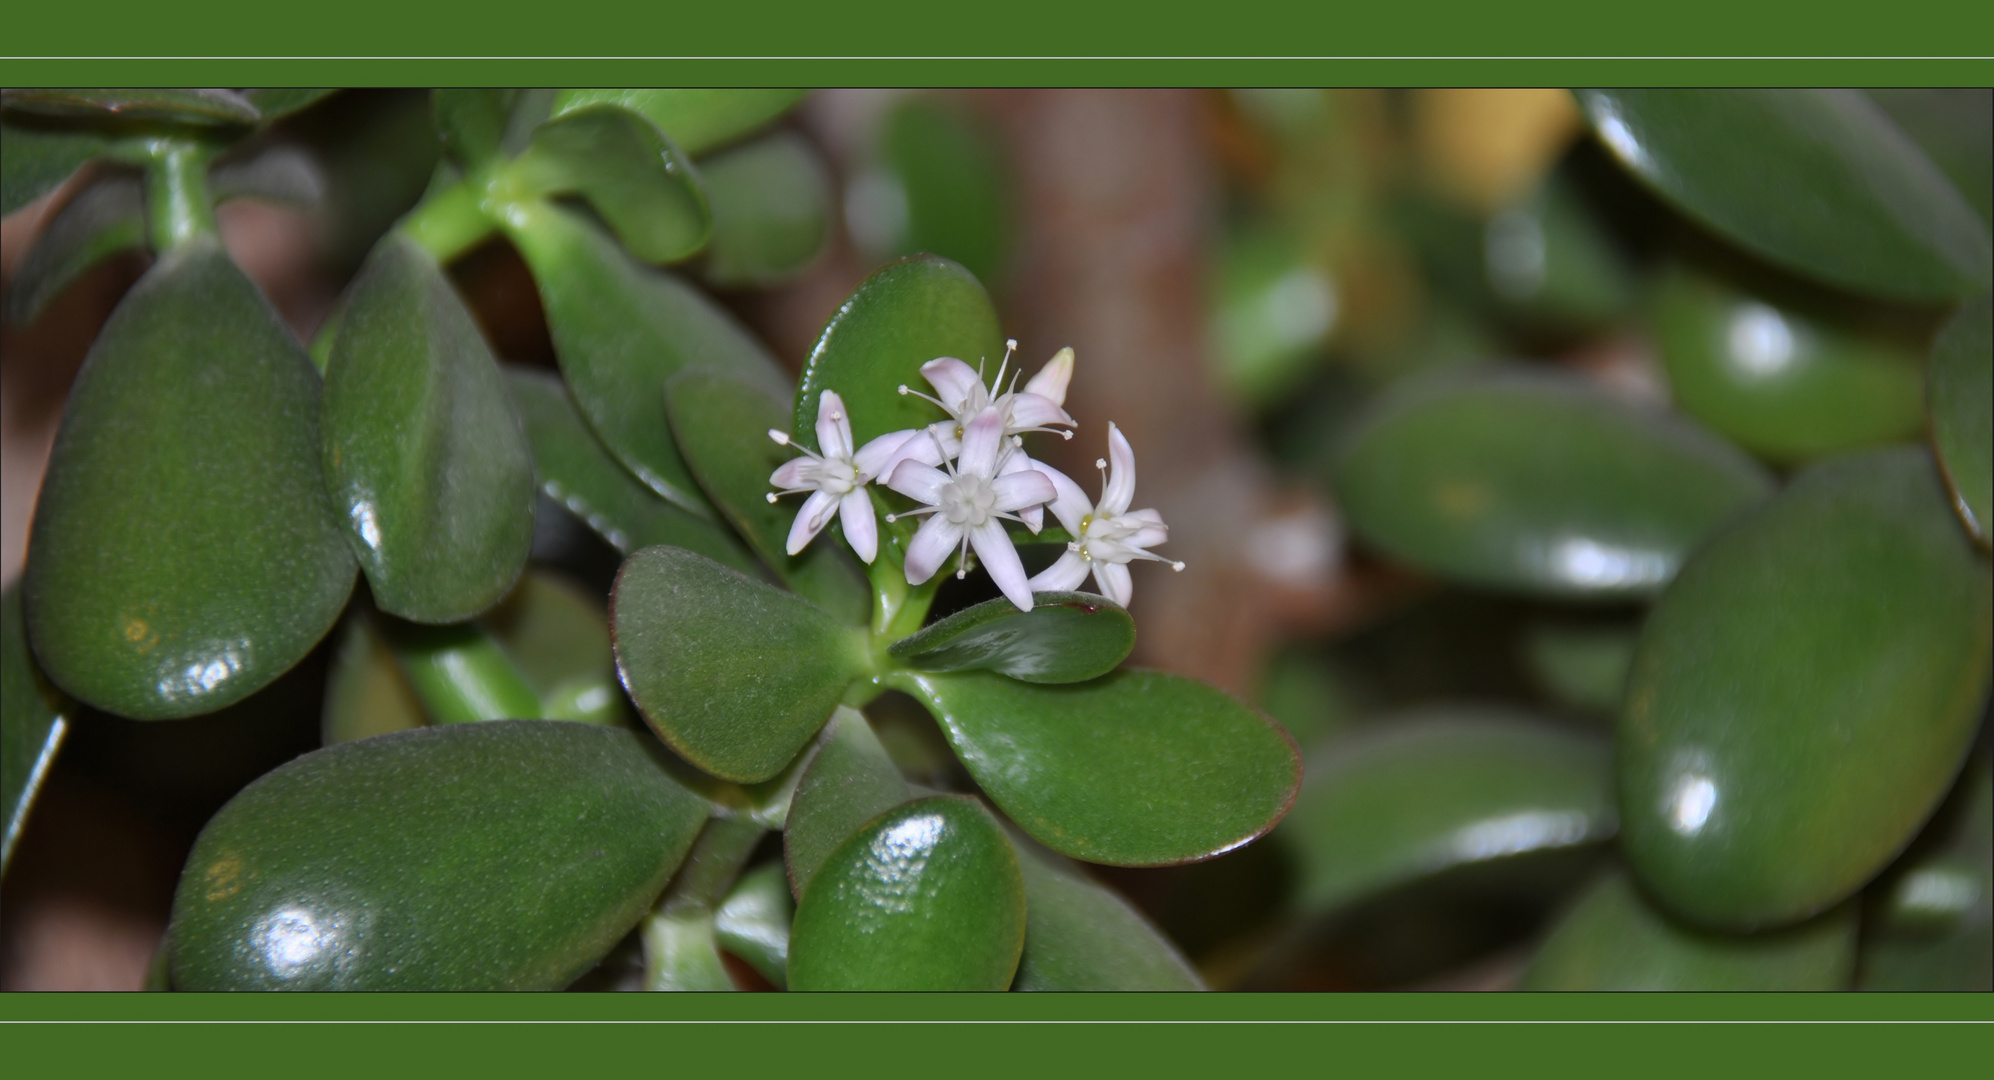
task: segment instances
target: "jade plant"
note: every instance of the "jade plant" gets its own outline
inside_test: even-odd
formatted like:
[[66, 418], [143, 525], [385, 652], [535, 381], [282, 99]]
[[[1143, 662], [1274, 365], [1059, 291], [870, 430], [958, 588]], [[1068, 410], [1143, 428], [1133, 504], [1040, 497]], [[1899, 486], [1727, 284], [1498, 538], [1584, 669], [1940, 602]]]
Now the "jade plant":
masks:
[[[310, 347], [295, 339], [219, 242], [213, 204], [273, 183], [235, 149], [320, 91], [6, 91], [6, 210], [52, 191], [78, 169], [10, 298], [21, 321], [105, 253], [141, 246], [154, 260], [97, 337], [71, 392], [35, 511], [27, 569], [4, 605], [7, 852], [77, 708], [169, 726], [250, 700], [336, 634], [324, 695], [324, 746], [254, 780], [208, 821], [182, 871], [155, 981], [179, 989], [562, 989], [635, 942], [645, 989], [715, 990], [757, 980], [796, 989], [1195, 989], [1201, 980], [1166, 937], [1073, 862], [1149, 867], [1205, 859], [1251, 842], [1284, 815], [1300, 783], [1300, 759], [1283, 728], [1212, 685], [1122, 665], [1135, 641], [1128, 563], [1159, 560], [1168, 527], [1134, 502], [1134, 451], [1113, 424], [1083, 426], [1105, 450], [1100, 498], [1028, 454], [1027, 438], [1073, 437], [1065, 390], [1087, 367], [1066, 349], [1023, 384], [985, 287], [957, 262], [920, 253], [881, 266], [837, 309], [803, 362], [800, 383], [707, 291], [782, 281], [814, 258], [828, 230], [829, 174], [807, 142], [772, 125], [800, 92], [674, 90], [436, 91], [431, 101], [443, 159], [421, 201], [378, 241]], [[559, 370], [502, 365], [446, 269], [476, 247], [512, 246], [537, 284]], [[623, 558], [607, 602], [536, 563], [536, 513], [581, 521]], [[961, 767], [908, 776], [874, 729], [888, 691], [925, 706]], [[936, 607], [942, 584], [974, 574], [1002, 595]]]
[[[1396, 926], [1401, 950], [1377, 966], [1421, 970], [1409, 934], [1456, 963], [1493, 940], [1509, 951], [1507, 984], [1536, 989], [1987, 989], [1994, 966], [1994, 860], [1989, 837], [1990, 509], [1990, 255], [1986, 102], [1921, 147], [1876, 102], [1854, 91], [1583, 90], [1566, 100], [1576, 141], [1535, 186], [1473, 217], [1413, 196], [1371, 220], [1397, 219], [1436, 293], [1409, 343], [1388, 349], [1230, 338], [1229, 370], [1242, 387], [1301, 400], [1276, 422], [1290, 465], [1324, 482], [1366, 554], [1419, 576], [1399, 608], [1335, 640], [1295, 644], [1275, 669], [1268, 700], [1304, 742], [1309, 778], [1278, 839], [1294, 860], [1287, 929], [1249, 952], [1252, 985], [1309, 985], [1308, 946], [1361, 955]], [[1286, 282], [1351, 276], [1294, 192], [1335, 181], [1308, 154], [1343, 135], [1318, 98], [1242, 101], [1287, 157], [1241, 243], [1243, 271], [1222, 283], [1220, 325], [1246, 326]], [[1256, 264], [1268, 234], [1295, 237], [1281, 265]], [[1398, 691], [1394, 665], [1419, 673]]]

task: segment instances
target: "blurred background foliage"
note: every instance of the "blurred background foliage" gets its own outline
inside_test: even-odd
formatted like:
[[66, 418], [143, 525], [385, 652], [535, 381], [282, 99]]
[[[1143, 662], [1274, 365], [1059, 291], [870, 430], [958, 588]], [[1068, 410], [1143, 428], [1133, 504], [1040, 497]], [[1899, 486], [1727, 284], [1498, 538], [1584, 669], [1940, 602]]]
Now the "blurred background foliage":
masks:
[[[1217, 989], [1724, 988], [1989, 990], [1994, 954], [1986, 519], [1953, 460], [1941, 488], [1926, 435], [1941, 430], [1933, 343], [1959, 304], [1984, 295], [1994, 161], [1994, 94], [1984, 90], [1890, 90], [1835, 98], [1807, 117], [1720, 96], [1673, 116], [1669, 99], [1588, 98], [1558, 90], [1257, 90], [1184, 92], [816, 91], [778, 129], [832, 175], [820, 236], [790, 232], [762, 274], [752, 252], [712, 255], [704, 278], [793, 370], [832, 308], [886, 258], [925, 250], [957, 260], [986, 283], [1027, 354], [1077, 347], [1076, 415], [1115, 415], [1131, 433], [1199, 583], [1145, 579], [1139, 659], [1206, 677], [1251, 699], [1294, 733], [1307, 763], [1303, 796], [1270, 838], [1210, 862], [1162, 870], [1092, 869], [1152, 917]], [[320, 742], [317, 693], [338, 640], [238, 709], [165, 726], [84, 713], [6, 877], [0, 975], [8, 987], [136, 986], [162, 928], [175, 874], [198, 828], [242, 783]], [[256, 137], [296, 151], [309, 189], [301, 207], [232, 201], [220, 216], [230, 251], [308, 342], [371, 246], [429, 184], [440, 155], [424, 92], [350, 91], [310, 106]], [[1757, 768], [1740, 780], [1758, 813], [1900, 821], [1891, 835], [1667, 848], [1686, 797], [1630, 810], [1655, 735], [1632, 719], [1697, 681], [1644, 682], [1635, 660], [1715, 675], [1714, 701], [1753, 699], [1770, 716], [1799, 707], [1812, 683], [1868, 709], [1750, 732], [1749, 716], [1705, 740]], [[19, 574], [27, 519], [68, 382], [106, 313], [146, 265], [132, 252], [83, 266], [24, 300], [23, 251], [70, 212], [60, 192], [5, 219], [5, 579]], [[500, 359], [552, 366], [545, 314], [518, 253], [494, 241], [450, 269]], [[947, 788], [954, 761], [925, 712], [894, 696], [872, 710], [882, 743], [909, 778]], [[565, 514], [540, 513], [533, 552], [599, 596], [619, 556]], [[1839, 209], [1866, 199], [1925, 241], [1937, 286], [1896, 289], [1920, 268]], [[1851, 172], [1746, 169], [1783, 139], [1853, 150]], [[1827, 218], [1766, 240], [1764, 200], [1828, 205]], [[1783, 908], [1755, 899], [1753, 875], [1825, 883]], [[1877, 268], [1874, 288], [1805, 253], [1811, 241]], [[1922, 755], [1923, 765], [1862, 782], [1863, 758]], [[1980, 461], [1986, 460], [1985, 315], [1976, 345]], [[1965, 250], [1965, 285], [1946, 286], [1944, 250]], [[243, 710], [290, 716], [284, 725], [243, 721]], [[1075, 439], [1069, 473], [1099, 452]], [[335, 693], [394, 694], [354, 682]]]

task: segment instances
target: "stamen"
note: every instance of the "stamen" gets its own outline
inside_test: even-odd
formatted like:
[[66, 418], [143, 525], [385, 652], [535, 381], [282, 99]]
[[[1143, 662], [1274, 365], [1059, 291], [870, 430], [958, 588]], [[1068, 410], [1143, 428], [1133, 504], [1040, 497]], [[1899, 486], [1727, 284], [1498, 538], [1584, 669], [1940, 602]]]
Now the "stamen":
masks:
[[790, 435], [777, 429], [768, 429], [768, 436], [777, 444], [786, 446], [790, 444]]
[[765, 495], [767, 503], [772, 505], [778, 503], [778, 496], [774, 492], [770, 492]]
[[898, 393], [902, 395], [915, 396], [933, 404], [947, 412], [954, 412], [938, 399], [922, 392], [910, 389], [907, 385], [903, 384], [898, 387]]

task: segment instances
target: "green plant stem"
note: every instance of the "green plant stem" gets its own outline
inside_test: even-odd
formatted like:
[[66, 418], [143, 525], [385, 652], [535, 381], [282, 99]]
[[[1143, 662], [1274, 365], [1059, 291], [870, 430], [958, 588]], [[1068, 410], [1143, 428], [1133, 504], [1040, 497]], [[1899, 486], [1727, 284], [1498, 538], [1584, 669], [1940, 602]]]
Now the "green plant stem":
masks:
[[402, 233], [427, 251], [440, 263], [448, 263], [478, 244], [498, 228], [486, 199], [487, 183], [474, 175], [442, 189], [420, 203], [400, 224]]
[[206, 175], [210, 150], [199, 144], [173, 139], [159, 139], [149, 146], [149, 159], [146, 167], [147, 215], [153, 247], [161, 253], [174, 250], [199, 238], [218, 236]]
[[743, 817], [715, 817], [708, 822], [690, 853], [660, 899], [656, 911], [663, 913], [698, 909], [711, 910], [716, 908], [733, 884], [767, 830], [749, 818]]
[[537, 719], [543, 716], [542, 704], [499, 644], [477, 625], [429, 626], [381, 619], [382, 631], [406, 677], [434, 723], [452, 723], [498, 719]]
[[747, 817], [718, 817], [710, 819], [678, 872], [643, 925], [642, 936], [645, 954], [645, 988], [654, 991], [706, 991], [735, 989], [720, 960], [715, 925], [715, 912], [767, 831]]

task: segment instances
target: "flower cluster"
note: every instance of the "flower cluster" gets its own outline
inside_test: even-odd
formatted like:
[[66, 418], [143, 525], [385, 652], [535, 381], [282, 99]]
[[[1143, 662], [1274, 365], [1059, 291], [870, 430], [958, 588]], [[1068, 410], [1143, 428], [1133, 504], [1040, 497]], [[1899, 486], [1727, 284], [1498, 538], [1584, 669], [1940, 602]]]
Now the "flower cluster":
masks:
[[[1033, 608], [1033, 591], [1065, 591], [1079, 586], [1091, 571], [1100, 593], [1125, 606], [1133, 593], [1128, 563], [1141, 558], [1183, 567], [1146, 550], [1166, 540], [1168, 529], [1155, 509], [1130, 510], [1136, 476], [1132, 448], [1116, 426], [1109, 424], [1109, 459], [1096, 461], [1104, 476], [1099, 503], [1090, 501], [1071, 478], [1024, 453], [1023, 434], [1048, 431], [1070, 439], [1074, 421], [1062, 407], [1074, 368], [1074, 351], [1064, 348], [1019, 390], [1016, 371], [1004, 382], [1016, 341], [1008, 341], [1005, 358], [989, 388], [980, 372], [957, 358], [939, 357], [920, 368], [934, 396], [899, 386], [898, 393], [925, 398], [942, 409], [949, 418], [921, 428], [890, 432], [857, 447], [843, 401], [833, 390], [822, 391], [815, 426], [819, 449], [803, 448], [782, 431], [770, 430], [772, 440], [803, 452], [773, 472], [770, 503], [782, 495], [809, 493], [788, 534], [787, 551], [795, 556], [838, 515], [847, 544], [869, 565], [878, 555], [877, 525], [867, 484], [877, 481], [921, 505], [886, 518], [924, 517], [905, 554], [904, 569], [909, 585], [927, 583], [955, 554], [958, 578], [966, 574], [970, 549], [1006, 597], [1024, 612]], [[1045, 571], [1029, 578], [1002, 522], [1016, 521], [1038, 535], [1048, 507], [1070, 537], [1066, 552]]]

